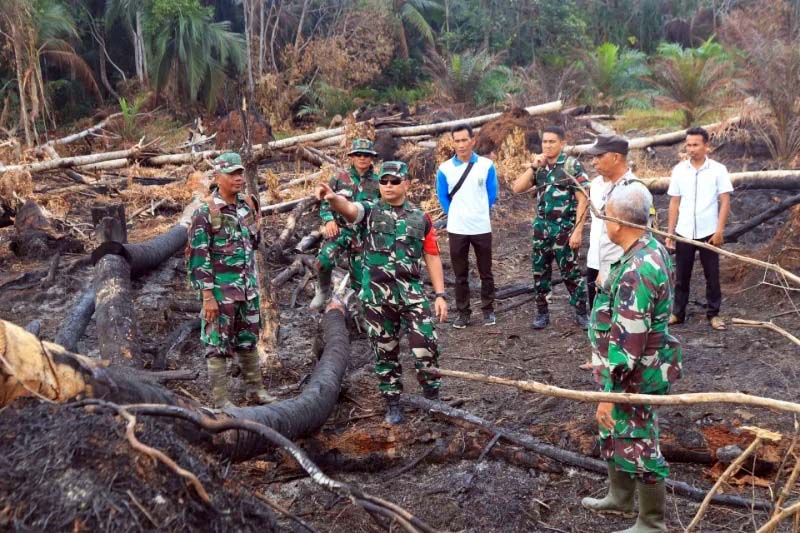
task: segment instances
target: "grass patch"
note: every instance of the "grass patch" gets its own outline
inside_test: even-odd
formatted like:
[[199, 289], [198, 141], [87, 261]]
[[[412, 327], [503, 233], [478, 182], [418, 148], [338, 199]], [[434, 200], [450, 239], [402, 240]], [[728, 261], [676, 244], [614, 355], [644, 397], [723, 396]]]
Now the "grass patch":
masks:
[[622, 133], [632, 130], [647, 130], [661, 128], [665, 128], [674, 130], [682, 128], [683, 115], [682, 111], [678, 110], [670, 111], [657, 108], [649, 109], [627, 109], [611, 124], [614, 129]]

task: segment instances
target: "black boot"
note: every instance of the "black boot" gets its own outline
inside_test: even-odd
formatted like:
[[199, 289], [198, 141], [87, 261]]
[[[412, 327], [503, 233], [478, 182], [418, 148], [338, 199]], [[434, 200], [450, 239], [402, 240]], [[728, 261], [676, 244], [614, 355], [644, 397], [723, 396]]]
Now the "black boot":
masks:
[[588, 322], [587, 309], [585, 305], [581, 305], [579, 304], [576, 308], [576, 315], [575, 319], [576, 323], [581, 329], [586, 330], [588, 329]]
[[403, 422], [403, 413], [399, 401], [400, 399], [398, 395], [386, 396], [387, 409], [387, 413], [385, 417], [385, 422], [391, 425], [397, 425]]
[[537, 315], [533, 322], [533, 329], [544, 329], [550, 323], [549, 312], [547, 307], [541, 307], [537, 309]]
[[435, 401], [439, 400], [439, 387], [428, 387], [423, 389], [423, 397], [429, 400]]

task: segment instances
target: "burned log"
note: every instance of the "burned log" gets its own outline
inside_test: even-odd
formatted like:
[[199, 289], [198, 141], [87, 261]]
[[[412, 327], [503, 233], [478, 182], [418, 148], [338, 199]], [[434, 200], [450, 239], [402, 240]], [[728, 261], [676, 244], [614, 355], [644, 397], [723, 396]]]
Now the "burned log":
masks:
[[785, 199], [762, 213], [735, 227], [727, 229], [724, 234], [724, 242], [737, 242], [738, 238], [764, 222], [776, 216], [797, 204], [800, 204], [800, 193]]
[[[789, 190], [791, 191], [800, 189], [800, 170], [773, 170], [771, 171], [762, 171], [731, 173], [730, 176], [732, 184], [736, 190], [763, 189]], [[646, 179], [641, 180], [645, 183], [652, 194], [666, 194], [669, 186], [670, 177], [660, 177], [662, 178]]]
[[47, 213], [32, 200], [28, 199], [17, 212], [14, 224], [15, 233], [11, 240], [10, 248], [17, 255], [22, 257], [43, 258], [49, 258], [55, 252], [66, 252], [79, 253], [84, 251], [81, 242], [57, 230]]
[[288, 212], [293, 210], [298, 205], [310, 199], [316, 200], [316, 196], [309, 196], [271, 205], [264, 204], [261, 209], [262, 214], [266, 215], [269, 214], [275, 214]]
[[270, 247], [267, 255], [273, 260], [278, 260], [283, 258], [289, 240], [294, 233], [298, 221], [309, 208], [316, 204], [316, 198], [309, 197], [296, 205], [286, 220], [286, 224], [280, 235]]
[[310, 250], [316, 246], [322, 238], [322, 235], [321, 231], [315, 230], [310, 233], [302, 238], [293, 249], [299, 253], [304, 253]]
[[54, 342], [62, 346], [69, 351], [75, 351], [78, 342], [83, 335], [95, 311], [95, 291], [93, 285], [83, 290], [78, 297], [55, 337]]

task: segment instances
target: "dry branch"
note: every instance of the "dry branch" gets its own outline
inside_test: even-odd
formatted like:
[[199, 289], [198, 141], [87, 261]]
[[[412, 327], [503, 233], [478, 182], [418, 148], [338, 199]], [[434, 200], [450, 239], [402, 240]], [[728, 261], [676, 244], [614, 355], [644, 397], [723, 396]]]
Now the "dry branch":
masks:
[[61, 168], [65, 168], [86, 165], [113, 160], [124, 160], [137, 154], [144, 147], [140, 144], [131, 148], [124, 150], [63, 158], [53, 159], [46, 161], [16, 165], [0, 166], [0, 174], [12, 171], [42, 172]]
[[316, 199], [316, 196], [307, 196], [305, 197], [276, 204], [264, 205], [261, 209], [262, 215], [271, 214], [284, 213], [292, 210], [301, 203], [311, 199]]
[[800, 340], [796, 337], [782, 328], [771, 322], [751, 320], [736, 318], [731, 319], [732, 324], [747, 327], [759, 327], [769, 329], [782, 335], [800, 347]]
[[136, 417], [122, 407], [115, 406], [117, 413], [126, 419], [126, 436], [132, 447], [154, 459], [163, 463], [180, 476], [188, 480], [194, 488], [200, 498], [208, 505], [212, 505], [210, 497], [201, 482], [193, 473], [182, 468], [172, 459], [161, 451], [141, 443], [136, 437], [135, 433]]
[[307, 198], [302, 202], [298, 203], [287, 218], [285, 227], [275, 241], [269, 248], [269, 256], [274, 259], [281, 257], [284, 253], [284, 249], [295, 230], [297, 222], [309, 208], [316, 204], [315, 198]]
[[715, 403], [723, 403], [745, 405], [775, 409], [787, 412], [800, 413], [800, 404], [791, 402], [741, 393], [717, 392], [688, 393], [669, 395], [655, 395], [624, 393], [581, 391], [557, 387], [533, 381], [515, 380], [493, 376], [443, 369], [428, 371], [444, 376], [514, 387], [526, 391], [584, 402], [596, 403], [601, 402], [662, 405], [685, 405]]
[[778, 513], [772, 516], [770, 520], [757, 530], [757, 533], [770, 533], [780, 522], [780, 521], [790, 516], [800, 513], [800, 502], [798, 502], [782, 510]]

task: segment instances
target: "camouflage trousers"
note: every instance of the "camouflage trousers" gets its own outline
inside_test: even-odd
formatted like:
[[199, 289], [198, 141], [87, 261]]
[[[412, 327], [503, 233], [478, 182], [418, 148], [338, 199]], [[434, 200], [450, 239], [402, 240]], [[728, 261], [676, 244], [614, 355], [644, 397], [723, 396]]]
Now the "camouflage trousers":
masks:
[[238, 353], [252, 351], [255, 347], [258, 338], [260, 327], [259, 298], [256, 297], [246, 301], [228, 301], [218, 302], [219, 308], [219, 316], [216, 321], [209, 323], [205, 319], [201, 319], [201, 340], [206, 346], [206, 357], [231, 357]]
[[613, 431], [601, 426], [599, 432], [601, 457], [614, 466], [617, 471], [625, 472], [646, 482], [661, 481], [669, 475], [669, 467], [661, 453], [658, 440], [659, 432], [657, 414], [652, 405], [614, 404], [611, 415], [614, 423]]
[[547, 296], [551, 291], [552, 263], [554, 259], [557, 263], [564, 283], [570, 295], [570, 302], [572, 306], [585, 305], [586, 297], [586, 286], [578, 265], [578, 252], [569, 246], [570, 235], [574, 228], [572, 224], [568, 225], [538, 217], [533, 221], [532, 268], [537, 306], [542, 309], [547, 307]]
[[384, 396], [399, 395], [403, 390], [402, 379], [402, 367], [399, 359], [401, 330], [405, 329], [408, 335], [408, 343], [415, 361], [416, 377], [423, 389], [439, 389], [441, 380], [428, 374], [424, 369], [432, 367], [437, 368], [439, 353], [436, 334], [428, 301], [416, 304], [364, 304], [365, 320], [369, 337], [375, 356], [375, 371], [379, 379], [379, 390]]
[[359, 246], [357, 246], [357, 236], [352, 228], [344, 227], [340, 229], [339, 236], [331, 240], [327, 240], [323, 243], [317, 256], [318, 267], [320, 271], [332, 271], [340, 254], [344, 252], [348, 252], [348, 257], [350, 277], [350, 287], [358, 294], [362, 286], [363, 265], [362, 254]]

